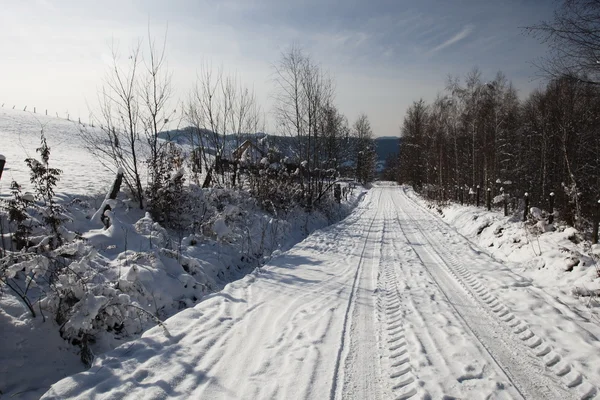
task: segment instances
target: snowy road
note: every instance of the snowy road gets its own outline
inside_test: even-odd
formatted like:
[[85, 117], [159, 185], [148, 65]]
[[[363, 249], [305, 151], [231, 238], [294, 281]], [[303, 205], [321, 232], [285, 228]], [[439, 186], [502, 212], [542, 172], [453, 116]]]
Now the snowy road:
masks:
[[185, 310], [166, 321], [169, 337], [159, 327], [99, 358], [90, 370], [56, 383], [44, 398], [135, 399], [197, 398], [216, 399], [479, 399], [550, 399], [595, 398], [597, 382], [593, 382], [572, 365], [564, 361], [552, 340], [535, 334], [521, 313], [516, 313], [499, 300], [472, 266], [488, 263], [495, 268], [498, 263], [481, 252], [397, 187], [374, 187], [346, 220], [311, 236], [261, 269], [210, 297], [192, 309]]

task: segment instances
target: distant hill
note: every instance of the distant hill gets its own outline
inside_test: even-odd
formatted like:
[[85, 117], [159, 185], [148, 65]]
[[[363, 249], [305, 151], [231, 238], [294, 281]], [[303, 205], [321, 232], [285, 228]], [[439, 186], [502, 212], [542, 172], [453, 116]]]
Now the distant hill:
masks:
[[379, 137], [375, 139], [377, 157], [379, 161], [385, 161], [389, 154], [393, 154], [397, 155], [399, 152], [399, 145], [400, 137]]
[[[265, 149], [272, 145], [284, 154], [291, 155], [290, 149], [294, 140], [293, 138], [283, 136], [269, 135], [262, 133], [244, 134], [244, 138], [250, 138], [261, 147], [265, 145]], [[398, 154], [399, 150], [399, 137], [379, 137], [374, 139], [378, 162], [383, 165], [383, 163], [390, 154]], [[190, 133], [198, 129], [191, 127], [186, 128], [162, 132], [158, 135], [163, 139], [176, 142], [182, 145], [190, 145]], [[225, 152], [229, 153], [239, 145], [234, 135], [227, 135], [225, 141]], [[210, 130], [200, 130], [202, 135], [208, 137], [214, 135]], [[207, 150], [211, 154], [211, 148]]]

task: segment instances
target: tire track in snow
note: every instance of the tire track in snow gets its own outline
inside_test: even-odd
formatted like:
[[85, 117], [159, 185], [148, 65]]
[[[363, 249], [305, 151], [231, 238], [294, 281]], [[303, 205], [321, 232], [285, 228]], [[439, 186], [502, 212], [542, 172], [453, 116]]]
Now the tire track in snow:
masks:
[[[382, 243], [385, 250], [381, 258], [378, 276], [377, 293], [377, 308], [380, 325], [380, 348], [382, 360], [382, 377], [387, 376], [386, 398], [392, 398], [398, 400], [404, 400], [412, 398], [418, 391], [417, 381], [413, 372], [404, 324], [405, 310], [398, 286], [398, 281], [394, 271], [395, 257], [395, 235], [388, 235]], [[386, 215], [386, 225], [388, 225], [388, 215]], [[425, 393], [421, 398], [426, 398]], [[388, 227], [384, 231], [389, 232]]]
[[[396, 220], [397, 212], [387, 218], [395, 229], [388, 252], [392, 256], [390, 265], [401, 302], [405, 339], [415, 381], [406, 387], [407, 393], [392, 392], [391, 398], [409, 398], [432, 399], [475, 398], [474, 393], [481, 397], [488, 396], [495, 399], [511, 397], [508, 390], [503, 390], [497, 385], [503, 380], [507, 381], [503, 373], [488, 367], [494, 363], [485, 357], [485, 351], [468, 339], [468, 334], [462, 321], [454, 309], [445, 302], [438, 300], [444, 295], [428, 276], [413, 249], [409, 246]], [[389, 208], [394, 211], [393, 203]]]
[[346, 307], [342, 327], [341, 337], [336, 359], [331, 387], [329, 396], [331, 400], [339, 399], [343, 398], [344, 382], [344, 376], [339, 374], [345, 372], [342, 367], [343, 358], [348, 354], [347, 344], [350, 340], [349, 335], [350, 335], [351, 317], [356, 299], [359, 279], [363, 266], [370, 238], [373, 232], [373, 226], [380, 212], [379, 206], [383, 192], [379, 191], [378, 201], [370, 204], [376, 204], [378, 208], [370, 222], [361, 253], [354, 276], [351, 290]]
[[[489, 315], [502, 321], [506, 329], [520, 341], [526, 347], [520, 346], [533, 357], [539, 358], [542, 362], [569, 390], [574, 397], [584, 400], [596, 398], [598, 390], [587, 378], [570, 364], [563, 361], [561, 356], [541, 337], [532, 331], [527, 322], [516, 317], [507, 306], [500, 301], [481, 281], [464, 266], [465, 262], [461, 262], [447, 246], [441, 237], [436, 242], [443, 253], [443, 257], [450, 273], [454, 278], [473, 298], [477, 299]], [[429, 221], [436, 225], [437, 229], [427, 229], [428, 235], [433, 236], [440, 232], [449, 230], [448, 226], [422, 208], [422, 206], [407, 196], [406, 197], [413, 203], [414, 207], [429, 215]]]
[[[206, 353], [198, 361], [199, 368], [207, 375], [216, 370], [225, 368], [232, 356], [237, 355], [241, 362], [233, 369], [227, 368], [235, 375], [249, 374], [244, 386], [252, 388], [251, 398], [310, 398], [311, 386], [297, 387], [294, 375], [289, 378], [281, 377], [276, 380], [264, 382], [262, 376], [272, 374], [278, 369], [273, 360], [281, 359], [290, 369], [294, 369], [294, 360], [303, 359], [300, 368], [310, 371], [313, 376], [309, 383], [315, 382], [314, 374], [320, 364], [322, 357], [318, 344], [329, 328], [333, 317], [330, 307], [330, 301], [339, 297], [344, 288], [339, 282], [340, 274], [346, 275], [346, 272], [339, 272], [321, 281], [314, 287], [310, 284], [304, 285], [286, 306], [275, 314], [268, 312], [253, 313], [253, 318], [240, 320], [236, 317], [252, 311], [247, 306], [254, 303], [254, 286], [234, 282], [228, 286], [233, 297], [247, 300], [243, 302], [227, 302], [220, 304], [214, 323], [222, 323], [210, 330], [213, 343], [210, 343]], [[345, 220], [341, 228], [334, 225], [315, 233], [295, 247], [295, 254], [311, 257], [316, 253], [326, 253], [337, 250], [339, 246], [352, 246], [352, 233], [359, 235], [364, 229], [357, 225], [370, 212], [374, 212], [365, 201]], [[214, 382], [209, 379], [194, 390], [196, 396], [211, 398]], [[267, 282], [271, 271], [259, 269], [251, 280], [260, 279], [263, 285]], [[236, 333], [236, 325], [241, 322], [245, 340], [232, 340]], [[273, 296], [279, 291], [289, 290], [279, 284], [277, 276], [273, 276]], [[249, 349], [265, 353], [262, 357], [246, 357]], [[280, 331], [274, 340], [265, 342], [264, 338], [268, 333]], [[266, 335], [256, 335], [257, 331], [264, 332]], [[347, 256], [352, 257], [354, 252], [348, 251]], [[309, 372], [297, 370], [304, 375]], [[311, 264], [303, 268], [314, 268]], [[312, 331], [310, 336], [306, 330]]]
[[[410, 220], [410, 224], [403, 223], [398, 217], [398, 223], [407, 239], [425, 267], [431, 277], [445, 295], [448, 301], [462, 319], [469, 330], [485, 350], [494, 362], [504, 373], [518, 392], [523, 398], [565, 399], [581, 397], [564, 389], [545, 373], [544, 367], [514, 350], [519, 348], [520, 344], [504, 331], [503, 322], [498, 316], [488, 314], [485, 307], [462, 286], [459, 278], [454, 274], [445, 259], [446, 254], [438, 250], [441, 240], [436, 241], [434, 246], [432, 241], [423, 230], [422, 221], [432, 219], [431, 215], [418, 219], [409, 213], [402, 204], [396, 207], [403, 215], [405, 220]], [[402, 192], [398, 191], [402, 196], [401, 201], [414, 203]], [[410, 208], [414, 210], [421, 210], [419, 206], [413, 204]], [[471, 308], [479, 312], [470, 312]], [[419, 244], [425, 240], [425, 245]]]
[[386, 231], [385, 226], [385, 221], [383, 219], [379, 237], [368, 241], [359, 275], [350, 318], [350, 329], [348, 335], [349, 345], [344, 358], [342, 398], [349, 399], [365, 398], [366, 395], [371, 399], [381, 399], [379, 356], [377, 350], [377, 342], [372, 339], [377, 339], [376, 308], [376, 285], [378, 268], [381, 257], [381, 249]]

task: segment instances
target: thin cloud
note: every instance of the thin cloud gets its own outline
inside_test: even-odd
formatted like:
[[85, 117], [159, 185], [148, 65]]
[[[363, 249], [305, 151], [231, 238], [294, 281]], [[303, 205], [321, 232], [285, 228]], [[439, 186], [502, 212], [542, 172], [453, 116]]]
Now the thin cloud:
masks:
[[430, 54], [432, 54], [442, 50], [464, 39], [470, 35], [473, 30], [474, 26], [469, 24], [465, 26], [462, 30], [452, 37], [429, 51]]

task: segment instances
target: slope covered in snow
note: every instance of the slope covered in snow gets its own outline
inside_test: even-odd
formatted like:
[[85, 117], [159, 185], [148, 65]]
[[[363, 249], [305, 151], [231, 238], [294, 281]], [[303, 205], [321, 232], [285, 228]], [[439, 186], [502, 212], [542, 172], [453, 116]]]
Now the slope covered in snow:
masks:
[[[40, 134], [43, 130], [48, 138], [48, 144], [51, 149], [51, 156], [50, 163], [53, 168], [60, 168], [63, 172], [57, 193], [64, 195], [91, 195], [103, 192], [114, 176], [86, 151], [78, 136], [79, 132], [84, 126], [72, 121], [22, 111], [0, 108], [0, 153], [6, 157], [6, 165], [0, 181], [0, 195], [8, 195], [11, 181], [15, 180], [25, 188], [29, 188], [29, 171], [24, 161], [28, 157], [37, 157], [36, 150], [40, 145]], [[84, 127], [88, 129], [95, 129], [90, 127]]]
[[411, 198], [403, 188], [392, 186], [374, 188], [346, 220], [317, 232], [250, 275], [164, 322], [167, 330], [155, 327], [142, 337], [100, 357], [89, 371], [65, 379], [52, 386], [44, 399], [186, 398], [386, 399], [495, 398], [562, 399], [595, 398], [600, 382], [599, 344], [600, 328], [576, 313], [552, 310], [555, 305], [542, 295], [532, 281], [511, 271], [506, 265], [488, 255]]

